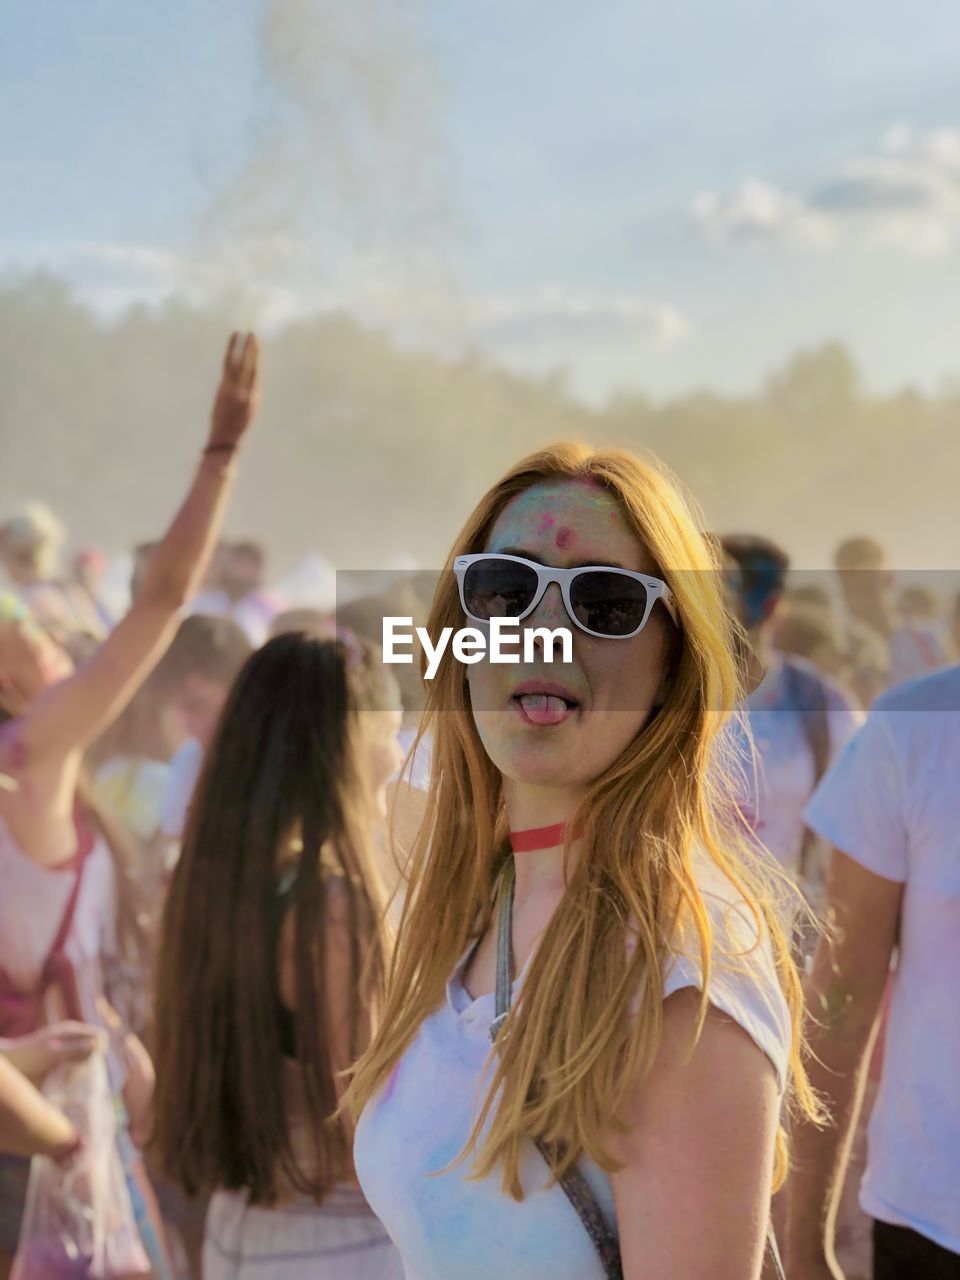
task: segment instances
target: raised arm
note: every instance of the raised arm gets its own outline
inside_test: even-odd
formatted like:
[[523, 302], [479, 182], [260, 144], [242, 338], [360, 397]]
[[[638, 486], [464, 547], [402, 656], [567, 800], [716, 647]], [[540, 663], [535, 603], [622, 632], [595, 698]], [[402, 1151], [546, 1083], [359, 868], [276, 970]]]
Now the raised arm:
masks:
[[832, 1215], [845, 1172], [851, 1135], [861, 1101], [865, 1066], [898, 932], [903, 885], [870, 872], [848, 856], [835, 849], [828, 878], [828, 902], [837, 927], [835, 940], [822, 940], [808, 985], [807, 1002], [811, 1015], [808, 1026], [810, 1083], [824, 1096], [835, 1123], [821, 1131], [807, 1123], [798, 1126], [793, 1136], [793, 1171], [789, 1183], [788, 1274], [791, 1280], [828, 1280], [842, 1275], [833, 1255]]
[[43, 758], [68, 758], [94, 740], [121, 712], [162, 655], [178, 623], [180, 611], [199, 587], [215, 547], [235, 472], [232, 461], [259, 405], [259, 355], [256, 337], [233, 335], [227, 348], [220, 385], [214, 403], [209, 439], [187, 496], [149, 562], [142, 589], [130, 609], [93, 657], [73, 675], [44, 692], [17, 724], [17, 751], [26, 766]]

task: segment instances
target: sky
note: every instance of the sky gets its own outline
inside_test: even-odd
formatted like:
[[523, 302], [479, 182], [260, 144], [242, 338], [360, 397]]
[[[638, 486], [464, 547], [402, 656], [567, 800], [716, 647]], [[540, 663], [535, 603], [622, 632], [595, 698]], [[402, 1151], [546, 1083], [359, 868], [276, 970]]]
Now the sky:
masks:
[[238, 320], [270, 329], [315, 310], [343, 308], [405, 342], [452, 354], [468, 346], [521, 370], [547, 374], [565, 367], [573, 392], [595, 403], [625, 391], [661, 398], [703, 388], [747, 393], [799, 348], [842, 339], [876, 391], [960, 380], [960, 25], [954, 4], [807, 0], [801, 5], [680, 0], [671, 7], [630, 0], [585, 6], [564, 0], [351, 0], [167, 0], [160, 6], [117, 0], [7, 0], [0, 54], [0, 271], [56, 270], [107, 320], [135, 301], [157, 302], [176, 292], [200, 301], [228, 294]]

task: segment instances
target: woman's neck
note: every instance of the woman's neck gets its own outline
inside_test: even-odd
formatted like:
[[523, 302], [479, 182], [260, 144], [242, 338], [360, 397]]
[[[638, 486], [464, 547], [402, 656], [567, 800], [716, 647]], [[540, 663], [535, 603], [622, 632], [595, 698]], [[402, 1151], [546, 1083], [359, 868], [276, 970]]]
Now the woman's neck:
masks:
[[[538, 831], [556, 827], [555, 833], [547, 832], [533, 843], [543, 846], [517, 851], [514, 858], [517, 906], [521, 906], [526, 899], [544, 893], [563, 892], [565, 885], [563, 852], [564, 829], [571, 819], [580, 797], [573, 790], [530, 786], [504, 780], [504, 801], [511, 833]], [[583, 840], [575, 840], [572, 847], [573, 857], [578, 853]]]

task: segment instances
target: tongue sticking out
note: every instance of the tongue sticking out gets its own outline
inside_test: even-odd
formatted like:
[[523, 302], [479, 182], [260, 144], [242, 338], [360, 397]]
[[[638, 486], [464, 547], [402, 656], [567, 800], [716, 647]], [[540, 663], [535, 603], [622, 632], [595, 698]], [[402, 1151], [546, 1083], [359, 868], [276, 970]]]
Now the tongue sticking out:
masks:
[[525, 714], [529, 720], [536, 724], [543, 725], [550, 725], [559, 723], [568, 716], [569, 708], [565, 701], [561, 698], [556, 696], [543, 694], [528, 694], [520, 696], [519, 700]]

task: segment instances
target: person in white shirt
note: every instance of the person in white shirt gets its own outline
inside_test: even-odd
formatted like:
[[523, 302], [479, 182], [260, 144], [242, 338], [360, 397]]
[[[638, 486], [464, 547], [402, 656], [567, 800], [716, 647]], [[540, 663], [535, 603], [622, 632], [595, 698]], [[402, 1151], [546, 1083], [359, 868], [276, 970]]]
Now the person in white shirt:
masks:
[[821, 783], [805, 813], [809, 825], [834, 846], [827, 899], [837, 927], [834, 938], [821, 941], [808, 993], [811, 1080], [828, 1100], [838, 1125], [820, 1130], [803, 1125], [795, 1134], [795, 1171], [790, 1182], [789, 1274], [792, 1280], [825, 1280], [843, 1275], [834, 1258], [829, 1220], [834, 1190], [842, 1181], [847, 1137], [856, 1120], [863, 1074], [894, 954], [898, 950], [880, 1086], [868, 1130], [868, 1163], [860, 1194], [861, 1205], [874, 1219], [874, 1280], [957, 1280], [960, 1276], [960, 1050], [960, 842], [955, 784], [960, 766], [960, 666], [891, 689], [876, 702], [865, 724]]
[[870, 627], [883, 638], [889, 649], [889, 680], [893, 685], [943, 668], [956, 658], [946, 634], [936, 628], [903, 616], [894, 597], [894, 575], [888, 566], [883, 548], [870, 537], [855, 537], [845, 541], [836, 550], [834, 560], [841, 592], [852, 620]]
[[193, 612], [231, 619], [242, 627], [253, 647], [260, 647], [268, 638], [274, 618], [289, 607], [289, 602], [281, 593], [264, 586], [265, 554], [259, 543], [247, 541], [221, 546], [210, 585], [195, 602]]
[[[741, 807], [760, 840], [815, 898], [822, 887], [822, 867], [816, 844], [804, 822], [803, 811], [821, 777], [863, 720], [849, 692], [800, 657], [776, 652], [771, 639], [789, 568], [789, 556], [771, 540], [753, 535], [727, 535], [720, 544], [736, 571], [728, 577], [728, 599], [750, 642], [746, 660], [749, 693], [744, 708], [757, 756], [757, 769], [744, 768], [745, 793]], [[748, 747], [741, 742], [743, 760], [748, 761]]]
[[195, 614], [182, 622], [165, 661], [166, 695], [185, 735], [185, 740], [170, 760], [165, 788], [160, 804], [160, 831], [165, 840], [178, 843], [182, 837], [186, 816], [207, 747], [212, 739], [233, 680], [253, 650], [240, 625], [228, 618], [218, 618]]

